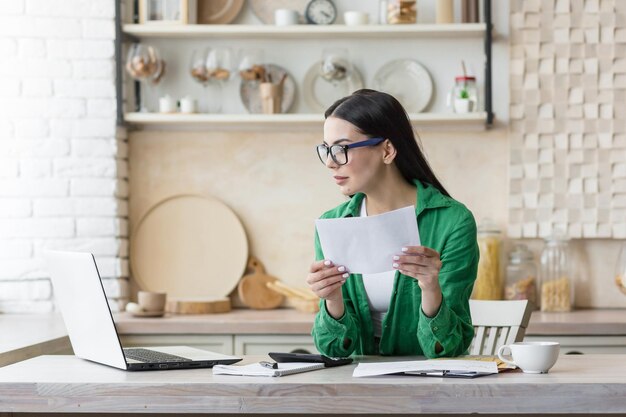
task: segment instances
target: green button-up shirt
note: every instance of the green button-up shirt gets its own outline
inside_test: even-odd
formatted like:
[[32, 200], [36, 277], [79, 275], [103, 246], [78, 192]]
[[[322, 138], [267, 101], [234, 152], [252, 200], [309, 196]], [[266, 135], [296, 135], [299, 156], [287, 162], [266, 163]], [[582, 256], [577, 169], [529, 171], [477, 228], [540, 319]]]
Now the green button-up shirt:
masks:
[[[429, 358], [457, 356], [466, 353], [474, 335], [469, 308], [469, 300], [476, 277], [479, 257], [476, 226], [472, 213], [462, 204], [442, 194], [434, 187], [416, 180], [417, 193], [416, 216], [422, 245], [438, 251], [442, 262], [439, 279], [443, 300], [435, 317], [427, 317], [421, 309], [421, 290], [416, 279], [396, 271], [389, 309], [383, 321], [379, 347], [375, 343], [371, 316], [366, 292], [361, 274], [351, 274], [342, 288], [345, 307], [345, 314], [336, 320], [327, 312], [324, 299], [320, 303], [320, 311], [316, 316], [312, 333], [317, 349], [323, 354], [334, 357], [357, 355], [424, 355]], [[364, 194], [358, 192], [350, 200], [323, 214], [320, 218], [358, 217]], [[324, 259], [317, 232], [315, 238], [315, 250], [316, 260]], [[436, 351], [437, 342], [443, 350]]]

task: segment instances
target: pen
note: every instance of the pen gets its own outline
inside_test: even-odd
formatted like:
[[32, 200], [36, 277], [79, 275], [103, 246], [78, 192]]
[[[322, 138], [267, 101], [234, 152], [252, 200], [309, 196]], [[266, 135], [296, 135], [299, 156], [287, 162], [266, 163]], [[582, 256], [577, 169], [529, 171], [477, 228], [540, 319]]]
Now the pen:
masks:
[[260, 361], [259, 364], [264, 367], [272, 369], [278, 369], [278, 363], [274, 362]]

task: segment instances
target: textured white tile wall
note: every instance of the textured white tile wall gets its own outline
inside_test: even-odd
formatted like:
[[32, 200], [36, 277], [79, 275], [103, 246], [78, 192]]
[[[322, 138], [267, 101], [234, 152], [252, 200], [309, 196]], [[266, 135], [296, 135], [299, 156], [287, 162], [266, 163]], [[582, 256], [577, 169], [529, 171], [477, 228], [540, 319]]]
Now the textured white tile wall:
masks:
[[42, 258], [43, 250], [50, 248], [93, 252], [97, 257], [107, 293], [116, 309], [122, 308], [128, 297], [127, 148], [125, 132], [116, 128], [115, 76], [114, 72], [115, 4], [114, 0], [11, 0], [0, 2], [0, 141], [0, 312], [41, 312], [53, 309], [52, 294], [48, 272]]
[[510, 137], [511, 141], [510, 180], [510, 209], [509, 236], [517, 238], [545, 237], [559, 228], [573, 238], [626, 238], [626, 42], [626, 0], [570, 0], [532, 1], [512, 0], [510, 11], [511, 56], [510, 71]]

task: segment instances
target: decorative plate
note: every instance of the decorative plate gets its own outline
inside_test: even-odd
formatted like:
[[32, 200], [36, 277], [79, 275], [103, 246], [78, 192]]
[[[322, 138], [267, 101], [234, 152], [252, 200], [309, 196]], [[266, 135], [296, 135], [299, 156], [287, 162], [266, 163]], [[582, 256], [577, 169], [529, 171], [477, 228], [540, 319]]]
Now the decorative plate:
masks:
[[197, 0], [197, 24], [227, 24], [232, 22], [238, 16], [244, 5], [244, 0]]
[[399, 59], [387, 63], [380, 68], [375, 75], [373, 80], [374, 88], [392, 95], [403, 105], [407, 112], [412, 113], [417, 113], [421, 112], [428, 106], [433, 94], [433, 82], [426, 68], [417, 62], [409, 59]]
[[[266, 64], [265, 67], [271, 77], [271, 80], [276, 83], [280, 80], [283, 74], [287, 74], [283, 88], [283, 96], [281, 106], [281, 113], [288, 113], [295, 100], [296, 92], [296, 84], [293, 78], [285, 68], [274, 64]], [[260, 81], [249, 81], [241, 79], [240, 88], [240, 97], [243, 104], [250, 114], [262, 114], [262, 106], [259, 89]]]
[[359, 89], [363, 88], [363, 80], [361, 75], [354, 65], [353, 70], [351, 75], [342, 81], [328, 81], [323, 78], [320, 73], [320, 68], [323, 61], [317, 61], [310, 67], [305, 76], [303, 84], [303, 92], [305, 101], [312, 112], [322, 113], [337, 100], [350, 94]]
[[249, 0], [249, 4], [251, 7], [254, 14], [265, 24], [273, 25], [275, 24], [274, 17], [274, 13], [276, 9], [289, 9], [296, 10], [302, 16], [304, 16], [305, 10], [310, 0]]

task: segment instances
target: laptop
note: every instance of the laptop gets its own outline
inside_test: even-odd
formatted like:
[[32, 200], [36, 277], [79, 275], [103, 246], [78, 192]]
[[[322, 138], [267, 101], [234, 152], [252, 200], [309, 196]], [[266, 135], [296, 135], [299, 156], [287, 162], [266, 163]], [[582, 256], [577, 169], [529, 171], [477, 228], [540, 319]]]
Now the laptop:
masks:
[[199, 368], [209, 368], [217, 364], [230, 364], [238, 362], [241, 358], [185, 346], [122, 348], [113, 318], [106, 297], [94, 256], [90, 253], [55, 251], [45, 251], [44, 256], [50, 271], [55, 297], [63, 317], [74, 353], [77, 357], [124, 370], [132, 371]]

